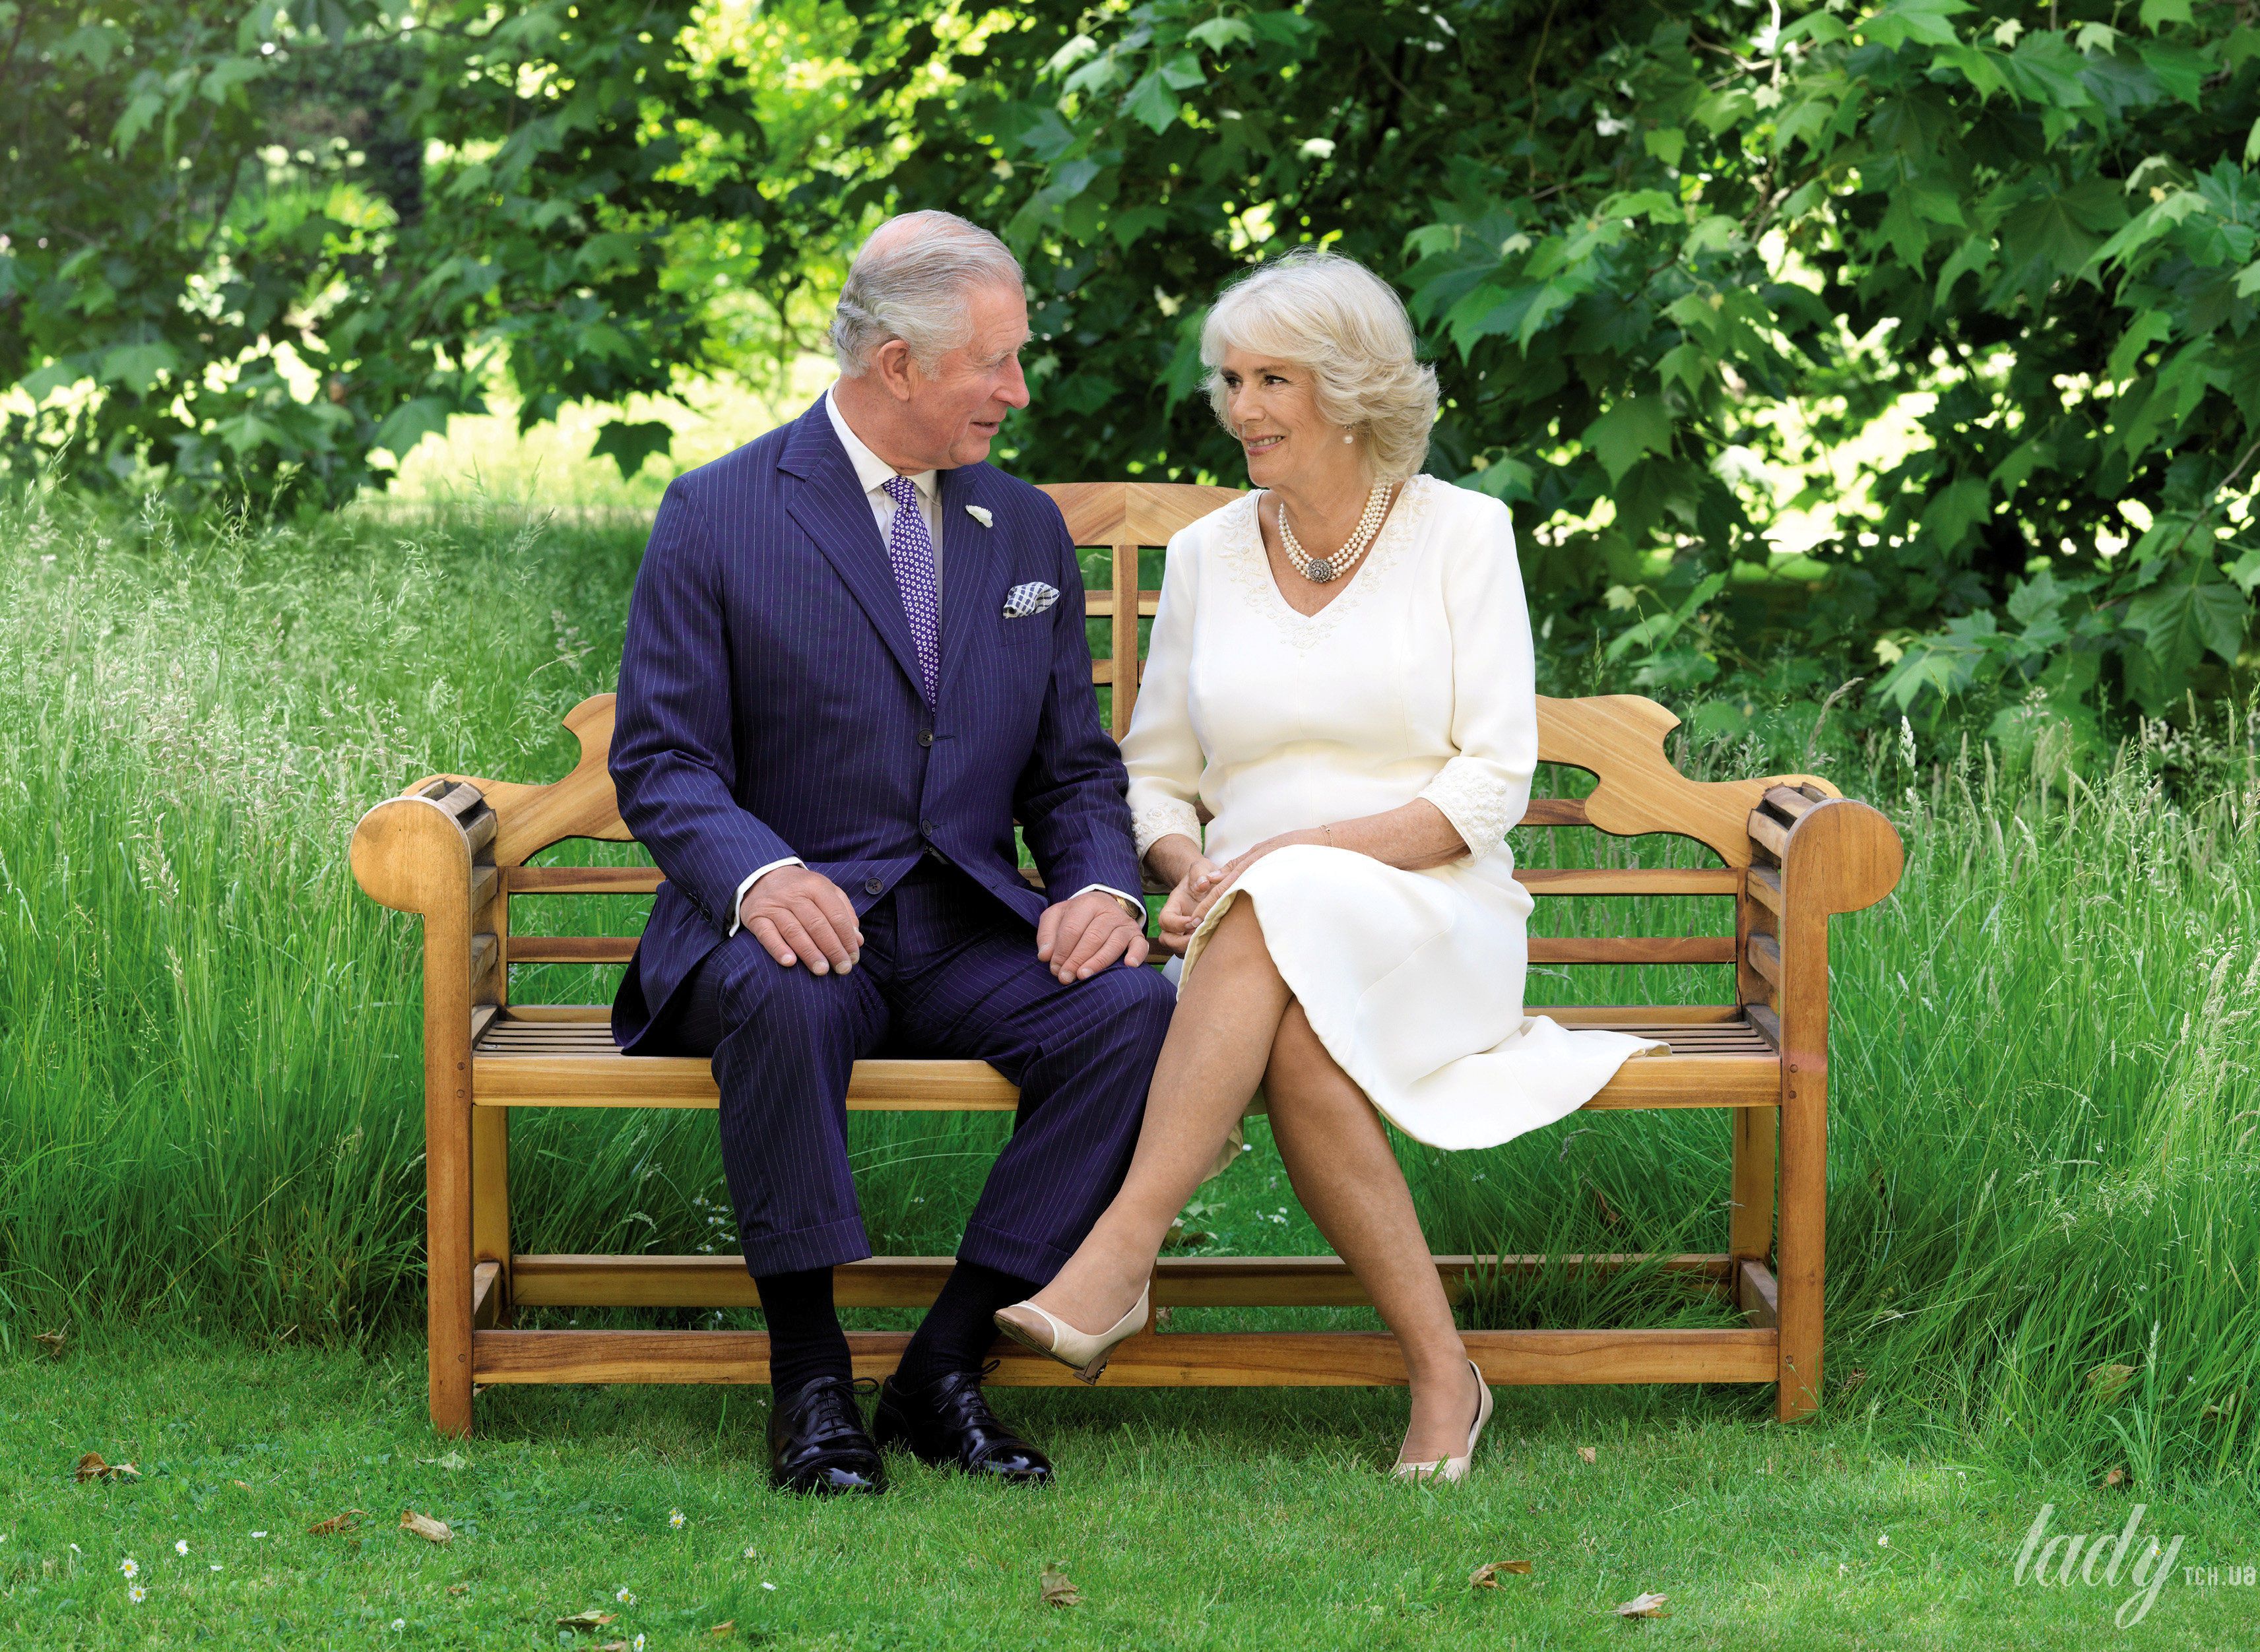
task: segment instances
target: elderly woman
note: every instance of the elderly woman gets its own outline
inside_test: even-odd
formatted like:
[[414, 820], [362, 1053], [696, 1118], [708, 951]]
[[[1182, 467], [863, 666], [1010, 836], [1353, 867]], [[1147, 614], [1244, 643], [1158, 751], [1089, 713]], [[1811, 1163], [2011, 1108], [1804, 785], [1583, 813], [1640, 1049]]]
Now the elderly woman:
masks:
[[1345, 256], [1298, 251], [1227, 290], [1208, 316], [1202, 343], [1216, 415], [1242, 446], [1255, 491], [1187, 527], [1171, 541], [1147, 674], [1124, 748], [1138, 848], [1168, 895], [1160, 943], [1183, 957], [1179, 1001], [1153, 1079], [1136, 1155], [1122, 1190], [1067, 1266], [1033, 1298], [998, 1313], [1001, 1331], [1095, 1377], [1112, 1348], [1147, 1321], [1146, 1281], [1173, 1217], [1236, 1144], [1240, 1118], [1258, 1086], [1297, 1194], [1400, 1342], [1411, 1384], [1411, 1421], [1394, 1473], [1461, 1478], [1491, 1409], [1490, 1391], [1466, 1353], [1382, 1120], [1444, 1148], [1490, 1148], [1575, 1111], [1645, 1045], [1626, 1034], [1570, 1030], [1523, 1012], [1528, 894], [1514, 881], [1504, 833], [1524, 812], [1538, 752], [1533, 646], [1507, 511], [1498, 500], [1420, 474], [1435, 410], [1434, 374], [1418, 363], [1405, 309], [1384, 282]]

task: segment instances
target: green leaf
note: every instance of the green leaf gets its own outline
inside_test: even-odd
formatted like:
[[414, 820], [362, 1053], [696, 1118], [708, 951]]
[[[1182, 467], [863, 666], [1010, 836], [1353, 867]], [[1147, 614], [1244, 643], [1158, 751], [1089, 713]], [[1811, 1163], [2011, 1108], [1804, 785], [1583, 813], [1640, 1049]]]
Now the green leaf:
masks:
[[1159, 70], [1149, 73], [1140, 80], [1122, 104], [1123, 111], [1156, 133], [1166, 131], [1178, 118], [1182, 109], [1176, 99], [1171, 97], [1164, 85]]
[[1948, 553], [1956, 549], [1992, 515], [1991, 494], [1985, 478], [1964, 476], [1934, 495], [1920, 518], [1923, 531], [1936, 539], [1938, 548]]
[[2256, 585], [2260, 585], [2260, 547], [2245, 551], [2240, 558], [2227, 569], [2228, 576], [2249, 597]]
[[661, 421], [632, 422], [616, 418], [604, 426], [592, 447], [590, 458], [612, 457], [624, 481], [637, 476], [650, 455], [668, 453], [674, 435], [670, 426]]
[[1894, 0], [1859, 24], [1860, 32], [1870, 43], [1892, 50], [1911, 41], [1935, 46], [1951, 46], [1959, 39], [1950, 18], [1973, 9], [1965, 0]]
[[1710, 354], [1691, 341], [1680, 343], [1666, 354], [1656, 365], [1659, 380], [1666, 384], [1677, 382], [1683, 383], [1691, 394], [1699, 393], [1711, 368]]
[[177, 354], [170, 345], [159, 342], [120, 345], [105, 351], [97, 376], [101, 382], [121, 383], [137, 395], [147, 395], [161, 374], [179, 375], [181, 363]]
[[1221, 54], [1228, 45], [1253, 43], [1254, 34], [1248, 23], [1238, 18], [1218, 17], [1208, 19], [1187, 31], [1188, 38], [1199, 41], [1212, 51]]
[[2142, 0], [2139, 12], [2141, 25], [2156, 32], [2170, 22], [2193, 23], [2191, 0]]
[[1168, 87], [1174, 90], [1183, 91], [1205, 84], [1207, 78], [1196, 54], [1186, 52], [1162, 65], [1158, 72]]
[[2200, 89], [2206, 78], [2216, 66], [2200, 53], [2180, 42], [2152, 41], [2140, 45], [2137, 54], [2170, 96], [2193, 107], [2200, 107]]
[[1668, 168], [1677, 168], [1680, 164], [1687, 143], [1684, 130], [1677, 126], [1649, 129], [1643, 135], [1643, 147], [1649, 155], [1660, 161]]
[[2185, 677], [2207, 651], [2233, 665], [2243, 637], [2251, 603], [2246, 594], [2201, 564], [2198, 576], [2188, 580], [2172, 579], [2139, 595], [2128, 605], [2125, 624], [2143, 635], [2145, 648], [2160, 671], [2171, 680]]
[[120, 156], [129, 151], [137, 139], [165, 108], [165, 99], [161, 93], [152, 90], [139, 93], [129, 101], [111, 130], [111, 146]]
[[2123, 382], [2132, 377], [2142, 354], [2152, 345], [2164, 341], [2172, 333], [2172, 318], [2161, 311], [2145, 311], [2131, 322], [2110, 356], [2106, 375], [2113, 381]]
[[1599, 460], [1613, 487], [1645, 454], [1670, 451], [1673, 425], [1661, 396], [1639, 396], [1620, 400], [1584, 430], [1580, 440]]
[[372, 445], [388, 451], [401, 460], [427, 434], [444, 434], [450, 412], [449, 404], [438, 397], [421, 397], [405, 402], [384, 419], [375, 433]]
[[1778, 38], [1778, 45], [1784, 46], [1800, 39], [1812, 39], [1816, 45], [1842, 43], [1850, 39], [1850, 33], [1844, 25], [1824, 11], [1815, 10], [1785, 25]]

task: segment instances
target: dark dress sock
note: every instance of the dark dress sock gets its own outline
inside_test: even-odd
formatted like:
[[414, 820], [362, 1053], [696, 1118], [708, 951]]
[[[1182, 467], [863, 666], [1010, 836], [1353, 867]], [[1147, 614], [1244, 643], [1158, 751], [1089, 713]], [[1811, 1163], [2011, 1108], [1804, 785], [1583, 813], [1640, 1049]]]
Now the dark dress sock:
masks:
[[834, 1306], [833, 1270], [828, 1267], [755, 1277], [770, 1341], [769, 1360], [773, 1393], [779, 1396], [796, 1392], [817, 1377], [833, 1377], [844, 1381], [852, 1379], [852, 1365], [848, 1344]]
[[905, 1350], [896, 1374], [896, 1383], [910, 1389], [918, 1387], [950, 1372], [978, 1373], [998, 1334], [992, 1317], [997, 1311], [1033, 1295], [1041, 1285], [988, 1267], [960, 1259]]

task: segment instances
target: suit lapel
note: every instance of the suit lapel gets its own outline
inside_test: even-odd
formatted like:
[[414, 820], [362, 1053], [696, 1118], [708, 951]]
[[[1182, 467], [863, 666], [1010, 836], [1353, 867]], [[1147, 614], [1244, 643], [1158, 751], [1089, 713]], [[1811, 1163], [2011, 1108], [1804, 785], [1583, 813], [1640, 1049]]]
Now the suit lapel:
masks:
[[892, 566], [864, 493], [821, 401], [797, 420], [779, 466], [801, 481], [788, 498], [787, 511], [818, 546], [863, 609], [914, 689], [923, 697], [923, 674]]
[[985, 639], [995, 637], [994, 621], [1003, 602], [995, 575], [1005, 561], [995, 541], [1002, 528], [984, 526], [969, 513], [968, 506], [983, 506], [995, 520], [1003, 517], [988, 485], [993, 474], [986, 464], [977, 464], [939, 472], [939, 514], [942, 526], [943, 586], [938, 692], [944, 705], [953, 703], [952, 688]]

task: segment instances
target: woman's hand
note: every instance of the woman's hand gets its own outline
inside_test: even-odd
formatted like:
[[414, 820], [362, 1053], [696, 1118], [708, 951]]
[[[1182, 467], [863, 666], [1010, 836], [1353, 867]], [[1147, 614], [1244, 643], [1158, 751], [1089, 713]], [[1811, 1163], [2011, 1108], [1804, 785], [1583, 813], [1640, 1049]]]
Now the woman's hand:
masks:
[[1283, 833], [1262, 841], [1219, 868], [1212, 867], [1203, 888], [1194, 892], [1190, 925], [1185, 932], [1187, 939], [1219, 898], [1249, 867], [1275, 850], [1297, 844], [1328, 845], [1331, 840], [1326, 828], [1311, 828]]
[[1164, 952], [1182, 957], [1198, 920], [1195, 910], [1211, 886], [1222, 876], [1222, 869], [1204, 855], [1195, 854], [1170, 892], [1157, 919], [1156, 945]]

